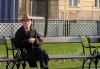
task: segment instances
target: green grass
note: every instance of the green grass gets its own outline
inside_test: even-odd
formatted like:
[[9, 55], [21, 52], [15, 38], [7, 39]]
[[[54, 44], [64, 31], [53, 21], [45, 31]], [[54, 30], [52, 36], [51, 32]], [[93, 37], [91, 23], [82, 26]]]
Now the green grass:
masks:
[[[75, 43], [77, 44], [67, 43], [60, 43], [56, 44], [43, 44], [43, 48], [46, 50], [49, 55], [56, 54], [82, 54], [83, 53], [81, 44]], [[65, 60], [66, 59], [62, 60], [58, 60], [50, 61], [49, 63], [49, 67], [52, 68], [74, 68], [72, 69], [77, 68], [81, 68], [82, 66], [83, 59], [69, 59]], [[88, 46], [87, 40], [84, 38], [83, 41], [84, 45], [87, 46]], [[89, 49], [85, 49], [86, 56], [87, 55], [89, 54]], [[85, 67], [87, 67], [89, 62], [88, 60], [85, 65]], [[94, 64], [92, 64], [92, 67], [94, 67]]]
[[[43, 48], [46, 50], [49, 55], [56, 54], [82, 54], [82, 46], [79, 44], [73, 44], [75, 45], [71, 44], [61, 43], [63, 44], [43, 44]], [[78, 59], [69, 59], [65, 60], [58, 60], [50, 61], [49, 63], [49, 67], [52, 68], [58, 68], [56, 67], [60, 68], [62, 67], [63, 68], [80, 68], [82, 64], [82, 59], [76, 60]]]
[[[64, 43], [59, 43], [55, 44], [44, 44], [42, 45], [43, 49], [45, 49], [49, 55], [56, 54], [82, 54], [82, 46], [80, 44], [76, 44]], [[81, 68], [83, 60], [84, 59], [66, 59], [68, 60], [62, 59], [64, 60], [50, 60], [49, 63], [49, 68], [52, 69], [52, 68], [55, 69], [61, 68], [64, 69], [70, 69], [71, 68], [76, 69]], [[4, 51], [4, 47], [3, 47], [1, 48], [0, 49], [1, 49], [0, 52], [1, 52], [0, 56], [3, 55], [4, 55], [5, 49]], [[5, 69], [5, 63], [1, 63], [0, 65], [0, 69]], [[83, 39], [85, 46], [87, 46], [88, 45], [86, 39]], [[8, 45], [10, 49], [11, 47], [11, 43], [8, 39], [7, 43], [8, 41]], [[89, 50], [87, 48], [86, 50], [86, 54], [89, 54]], [[27, 64], [27, 68], [25, 69], [36, 69], [34, 68], [30, 68]], [[89, 66], [88, 65], [88, 62], [90, 61], [86, 62], [85, 67]], [[10, 55], [11, 58], [12, 56], [11, 52], [12, 53], [13, 52], [9, 51]], [[94, 67], [94, 64], [92, 64], [92, 67]], [[99, 66], [100, 64], [100, 63], [98, 64]], [[38, 65], [39, 67], [39, 62]]]

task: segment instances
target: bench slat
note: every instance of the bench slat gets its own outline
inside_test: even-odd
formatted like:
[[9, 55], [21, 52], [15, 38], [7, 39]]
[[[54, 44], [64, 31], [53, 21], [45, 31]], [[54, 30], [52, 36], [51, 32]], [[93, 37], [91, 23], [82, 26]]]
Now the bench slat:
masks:
[[92, 55], [87, 55], [77, 54], [73, 55], [75, 54], [72, 55], [63, 54], [59, 55], [51, 55], [50, 54], [49, 59], [53, 60], [54, 59], [72, 59], [85, 58], [96, 58], [96, 56]]
[[18, 61], [18, 59], [8, 58], [0, 58], [0, 62], [7, 62]]
[[60, 43], [58, 42], [62, 43], [66, 42], [71, 43], [72, 42], [73, 43], [82, 42], [82, 40], [78, 37], [40, 37], [43, 39], [43, 43]]

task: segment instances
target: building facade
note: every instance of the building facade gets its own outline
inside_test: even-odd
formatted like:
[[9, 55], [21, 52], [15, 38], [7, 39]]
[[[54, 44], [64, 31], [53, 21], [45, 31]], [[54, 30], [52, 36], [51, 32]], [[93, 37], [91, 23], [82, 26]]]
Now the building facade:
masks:
[[[100, 0], [48, 0], [48, 13], [49, 11], [48, 15], [49, 19], [58, 20], [56, 19], [61, 20], [100, 20]], [[19, 19], [23, 17], [22, 16], [25, 14], [28, 14], [32, 16], [39, 17], [44, 17], [45, 19], [46, 15], [46, 5], [47, 0], [0, 0], [0, 20], [17, 20], [19, 17]]]
[[53, 18], [54, 19], [71, 20], [100, 20], [100, 0], [49, 0], [51, 1], [50, 4], [49, 8], [50, 8], [49, 14], [51, 19]]
[[13, 20], [16, 21], [18, 20], [18, 0], [0, 0], [0, 22], [12, 22]]

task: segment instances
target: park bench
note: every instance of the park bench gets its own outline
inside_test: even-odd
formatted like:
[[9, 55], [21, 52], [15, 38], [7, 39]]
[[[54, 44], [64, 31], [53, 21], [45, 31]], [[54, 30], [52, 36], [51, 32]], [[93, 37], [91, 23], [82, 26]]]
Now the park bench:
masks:
[[[92, 54], [88, 55], [85, 55], [85, 50], [83, 49], [88, 47], [85, 47], [82, 41], [82, 38], [80, 37], [40, 37], [43, 39], [43, 43], [67, 43], [65, 44], [70, 43], [80, 43], [82, 47], [83, 53], [84, 54], [61, 54], [57, 55], [53, 54], [54, 55], [49, 55], [49, 59], [51, 60], [62, 59], [77, 59], [81, 58], [85, 59], [83, 60], [82, 69], [84, 68], [84, 65], [85, 63], [88, 59], [92, 61], [92, 60], [97, 59], [97, 55]], [[14, 48], [13, 41], [12, 42], [13, 38], [11, 38], [12, 45], [12, 49], [8, 49], [7, 47], [8, 50], [12, 50], [13, 52], [13, 58], [8, 58], [7, 56], [7, 59], [2, 59], [1, 57], [0, 62], [7, 62], [7, 64], [6, 69], [8, 69], [10, 64], [13, 63], [12, 69], [13, 69], [15, 65], [17, 65], [17, 69], [19, 69], [20, 65], [21, 64], [23, 68], [24, 69], [25, 69], [26, 64], [25, 61], [26, 60], [14, 57], [15, 55], [14, 54], [16, 53], [13, 51], [17, 49]], [[95, 63], [95, 68], [97, 69], [97, 63]], [[89, 64], [89, 68], [87, 69], [90, 69], [91, 61]], [[20, 55], [18, 52], [17, 55]], [[24, 61], [23, 63], [20, 61]]]
[[[8, 52], [10, 49], [9, 49], [6, 41], [6, 38], [5, 37], [0, 37], [0, 47], [4, 47], [3, 49], [4, 49], [5, 54], [3, 54], [3, 56], [0, 55], [0, 62], [6, 62], [8, 64], [6, 65], [6, 69], [11, 69], [11, 68], [9, 68], [9, 65], [12, 62], [18, 61], [18, 59], [9, 58], [9, 55]], [[0, 48], [1, 50], [2, 48]], [[1, 52], [2, 55], [2, 52]], [[3, 51], [3, 50], [2, 51]], [[4, 55], [5, 55], [5, 56]], [[12, 69], [13, 69], [13, 68]]]
[[[7, 44], [7, 40], [6, 37], [3, 36], [3, 37], [0, 37], [0, 47], [2, 47], [2, 48], [0, 48], [2, 50], [1, 53], [2, 55], [0, 55], [0, 63], [5, 62], [6, 63], [6, 69], [13, 69], [17, 67], [17, 69], [19, 69], [21, 64], [22, 65], [23, 69], [25, 69], [25, 67], [26, 65], [25, 65], [25, 62], [24, 59], [20, 59], [20, 58], [15, 58], [15, 56], [20, 55], [20, 50], [15, 48], [14, 48], [13, 43], [12, 43], [13, 41], [12, 42], [13, 38], [11, 38], [11, 43], [12, 45], [11, 45], [11, 48], [9, 48], [8, 44]], [[9, 53], [10, 50], [12, 54], [12, 57], [11, 58]], [[2, 54], [2, 51], [6, 53]], [[23, 61], [22, 63], [21, 61]], [[15, 51], [17, 51], [15, 52]], [[17, 66], [15, 67], [15, 66]], [[3, 56], [2, 56], [3, 55]]]
[[96, 59], [90, 61], [90, 66], [91, 64], [91, 62], [94, 61], [95, 63], [95, 68], [97, 68], [98, 61], [100, 60], [100, 36], [86, 36], [87, 38], [89, 51], [90, 55], [96, 55]]
[[[84, 65], [85, 63], [88, 59], [92, 61], [93, 60], [97, 58], [97, 55], [89, 54], [91, 55], [86, 55], [85, 52], [85, 48], [90, 48], [85, 46], [84, 45], [81, 37], [42, 37], [43, 41], [43, 43], [67, 43], [65, 44], [70, 43], [75, 43], [73, 44], [78, 43], [80, 43], [82, 47], [83, 53], [84, 54], [65, 54], [53, 55], [49, 55], [49, 59], [51, 60], [62, 59], [76, 59], [83, 58], [84, 59], [83, 62], [82, 69], [84, 68]], [[95, 68], [97, 69], [97, 64], [95, 61]], [[89, 68], [87, 69], [90, 69], [91, 61], [89, 64]], [[53, 46], [52, 47], [53, 49]]]

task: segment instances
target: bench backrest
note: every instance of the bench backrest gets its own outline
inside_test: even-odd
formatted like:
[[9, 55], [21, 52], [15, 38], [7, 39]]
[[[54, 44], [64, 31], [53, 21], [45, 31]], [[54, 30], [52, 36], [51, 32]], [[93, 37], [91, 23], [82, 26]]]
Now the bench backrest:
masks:
[[48, 43], [80, 43], [82, 46], [83, 50], [83, 54], [85, 54], [84, 47], [82, 40], [82, 38], [80, 37], [42, 37], [43, 41], [43, 43], [47, 44]]
[[5, 37], [0, 37], [0, 46], [5, 46], [5, 50], [7, 51], [4, 51], [6, 56], [1, 56], [4, 57], [8, 57], [8, 49], [6, 39]]
[[14, 43], [14, 36], [12, 37], [13, 36], [9, 36], [9, 37], [11, 41], [12, 50], [12, 54], [13, 58], [16, 57], [18, 51], [17, 47], [16, 49], [13, 43]]
[[[46, 43], [80, 43], [83, 49], [83, 55], [84, 53], [84, 48], [83, 43], [81, 37], [40, 37], [43, 39], [43, 43], [48, 44]], [[13, 38], [11, 38], [12, 44], [13, 42]], [[13, 47], [13, 44], [12, 45]], [[79, 45], [80, 44], [78, 44], [78, 45]], [[13, 50], [13, 52], [14, 52], [14, 51]], [[13, 53], [13, 55], [14, 55], [14, 54]]]
[[72, 43], [82, 43], [82, 41], [81, 37], [42, 37], [43, 41], [43, 43], [67, 43], [65, 42]]
[[87, 38], [89, 43], [100, 43], [100, 36], [88, 36]]
[[99, 46], [100, 49], [100, 36], [87, 36], [88, 43], [89, 51], [90, 49], [90, 54], [91, 54], [95, 53], [92, 51], [96, 51]]
[[0, 44], [6, 44], [6, 39], [4, 38], [0, 38]]

